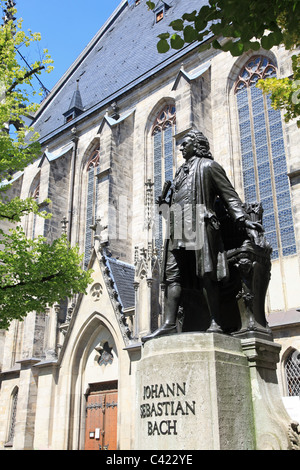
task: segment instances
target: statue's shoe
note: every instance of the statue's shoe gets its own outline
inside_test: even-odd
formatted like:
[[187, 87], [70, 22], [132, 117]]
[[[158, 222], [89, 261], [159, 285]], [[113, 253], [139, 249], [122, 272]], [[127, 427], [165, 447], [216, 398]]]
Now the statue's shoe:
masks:
[[221, 327], [213, 320], [212, 319], [210, 326], [206, 331], [206, 332], [213, 333], [223, 333], [223, 331]]
[[141, 338], [141, 341], [144, 343], [154, 338], [166, 335], [169, 335], [177, 333], [177, 328], [175, 324], [164, 324], [163, 326], [151, 333]]

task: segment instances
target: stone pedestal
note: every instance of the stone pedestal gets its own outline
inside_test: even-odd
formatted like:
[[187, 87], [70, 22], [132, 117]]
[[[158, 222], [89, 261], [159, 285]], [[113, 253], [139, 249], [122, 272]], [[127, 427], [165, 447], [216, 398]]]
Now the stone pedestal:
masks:
[[176, 335], [156, 338], [145, 343], [137, 371], [136, 450], [244, 450], [267, 449], [291, 449], [291, 432], [293, 432], [294, 446], [299, 444], [299, 428], [292, 426], [279, 395], [275, 369], [278, 358], [278, 346], [272, 342], [254, 338], [242, 339], [220, 334], [208, 333], [182, 333]]
[[201, 333], [184, 333], [176, 335], [157, 338], [145, 343], [137, 374], [137, 410], [136, 437], [137, 449], [172, 450], [255, 449], [255, 442], [248, 363], [246, 356], [242, 352], [240, 340], [225, 335]]
[[300, 450], [300, 427], [298, 423], [293, 423], [290, 418], [285, 408], [281, 397], [277, 379], [276, 366], [279, 361], [280, 345], [273, 342], [249, 335], [249, 337], [241, 340], [242, 349], [248, 358], [254, 418], [256, 442], [256, 450], [279, 450], [296, 449]]

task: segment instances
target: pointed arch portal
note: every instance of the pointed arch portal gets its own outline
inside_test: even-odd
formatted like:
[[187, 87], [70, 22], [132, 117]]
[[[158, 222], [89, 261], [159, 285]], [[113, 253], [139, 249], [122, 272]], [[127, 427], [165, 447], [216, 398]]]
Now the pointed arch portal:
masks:
[[112, 326], [103, 315], [95, 311], [82, 327], [73, 350], [69, 434], [69, 449], [77, 448], [87, 450], [117, 450], [118, 383], [119, 365], [116, 332]]

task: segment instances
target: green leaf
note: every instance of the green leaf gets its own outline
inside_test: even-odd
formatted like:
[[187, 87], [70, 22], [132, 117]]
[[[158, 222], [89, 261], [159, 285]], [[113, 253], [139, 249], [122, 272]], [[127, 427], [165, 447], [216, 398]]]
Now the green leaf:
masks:
[[219, 40], [213, 40], [212, 43], [212, 47], [215, 49], [222, 49], [222, 47], [218, 41]]
[[194, 28], [190, 25], [187, 25], [184, 29], [183, 33], [184, 35], [184, 41], [188, 43], [192, 42], [198, 39], [198, 35]]
[[190, 22], [194, 21], [197, 14], [197, 11], [195, 10], [191, 13], [184, 13], [182, 17], [182, 19]]
[[199, 16], [197, 16], [194, 21], [195, 27], [196, 30], [200, 32], [201, 31], [207, 26], [207, 21], [204, 20], [203, 17]]
[[239, 56], [243, 54], [244, 50], [244, 45], [240, 42], [233, 42], [230, 51], [233, 57], [234, 56]]
[[204, 20], [206, 20], [211, 12], [212, 10], [210, 9], [212, 8], [207, 5], [205, 5], [200, 9], [199, 14], [198, 16], [202, 18]]
[[258, 51], [260, 48], [260, 43], [257, 41], [250, 41], [250, 46], [251, 44], [250, 49], [252, 49], [254, 51]]
[[177, 50], [181, 49], [184, 45], [184, 40], [177, 34], [173, 34], [170, 41], [171, 43], [171, 47], [176, 50]]
[[153, 2], [149, 0], [149, 1], [146, 2], [147, 5], [150, 10], [153, 10], [155, 7], [155, 3], [153, 3]]
[[228, 40], [223, 46], [220, 46], [220, 50], [221, 49], [225, 52], [231, 51], [233, 44], [232, 40]]
[[160, 40], [157, 44], [157, 49], [159, 53], [166, 53], [170, 48], [170, 46], [166, 39], [160, 39]]
[[211, 26], [211, 31], [216, 35], [222, 34], [222, 27], [221, 23], [217, 23], [212, 25]]
[[263, 36], [261, 40], [261, 45], [264, 49], [269, 50], [274, 46], [273, 41], [270, 33], [268, 36]]
[[279, 28], [277, 29], [273, 32], [274, 40], [274, 44], [276, 45], [280, 45], [283, 41], [283, 34]]
[[162, 33], [157, 36], [157, 37], [161, 39], [167, 39], [171, 36], [170, 35], [169, 33]]
[[224, 27], [223, 27], [222, 31], [222, 35], [225, 37], [233, 37], [234, 32], [232, 26], [228, 25]]
[[232, 37], [235, 38], [241, 38], [241, 33], [240, 31], [233, 28], [232, 31]]
[[183, 21], [182, 19], [179, 19], [172, 21], [169, 26], [171, 26], [173, 30], [178, 31], [182, 31], [183, 29]]
[[211, 43], [204, 43], [200, 45], [198, 51], [201, 52], [208, 50], [212, 47]]

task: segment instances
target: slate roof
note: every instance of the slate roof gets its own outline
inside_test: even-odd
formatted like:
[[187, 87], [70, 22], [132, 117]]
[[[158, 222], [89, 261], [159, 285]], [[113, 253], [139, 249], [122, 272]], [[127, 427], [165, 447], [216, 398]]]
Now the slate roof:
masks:
[[[33, 124], [41, 136], [41, 142], [45, 141], [58, 131], [76, 123], [66, 124], [64, 114], [70, 107], [73, 96], [78, 84], [84, 113], [77, 119], [81, 119], [94, 110], [111, 104], [114, 99], [130, 89], [195, 47], [196, 43], [189, 45], [180, 51], [171, 50], [165, 54], [158, 54], [156, 47], [158, 34], [166, 32], [171, 21], [181, 17], [184, 12], [188, 11], [199, 10], [206, 0], [165, 0], [169, 7], [166, 11], [164, 19], [155, 24], [155, 14], [147, 9], [146, 0], [142, 0], [138, 5], [134, 3], [123, 0], [110, 18], [94, 37], [79, 57], [69, 69], [42, 104]], [[164, 3], [160, 0], [157, 4]]]
[[135, 294], [133, 284], [134, 286], [134, 278], [135, 270], [134, 266], [116, 259], [107, 257], [106, 260], [106, 264], [109, 269], [111, 278], [114, 282], [115, 287], [119, 295], [119, 300], [122, 305], [123, 309], [130, 308], [135, 306]]

